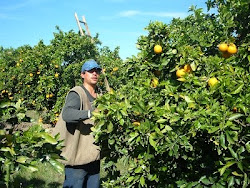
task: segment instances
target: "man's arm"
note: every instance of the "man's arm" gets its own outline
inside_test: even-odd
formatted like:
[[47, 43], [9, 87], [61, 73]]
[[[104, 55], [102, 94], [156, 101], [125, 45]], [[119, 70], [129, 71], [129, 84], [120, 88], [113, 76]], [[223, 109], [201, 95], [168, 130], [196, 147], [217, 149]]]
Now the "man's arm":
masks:
[[90, 114], [91, 115], [89, 110], [80, 110], [80, 97], [76, 92], [72, 91], [70, 91], [66, 99], [66, 101], [62, 112], [62, 116], [63, 120], [69, 123], [76, 123], [82, 120], [84, 120], [90, 118]]

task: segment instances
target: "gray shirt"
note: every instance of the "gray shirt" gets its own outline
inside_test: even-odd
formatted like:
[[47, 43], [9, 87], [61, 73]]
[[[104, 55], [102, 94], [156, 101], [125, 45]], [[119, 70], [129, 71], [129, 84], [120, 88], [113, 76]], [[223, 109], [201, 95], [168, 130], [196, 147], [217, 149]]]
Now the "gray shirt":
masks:
[[[66, 98], [66, 101], [62, 112], [62, 116], [63, 120], [69, 123], [76, 123], [82, 120], [88, 119], [88, 110], [80, 110], [80, 97], [76, 92], [72, 91], [70, 91]], [[85, 91], [90, 102], [92, 104], [95, 99], [84, 86], [81, 86]], [[94, 108], [90, 111], [92, 112], [94, 109]]]

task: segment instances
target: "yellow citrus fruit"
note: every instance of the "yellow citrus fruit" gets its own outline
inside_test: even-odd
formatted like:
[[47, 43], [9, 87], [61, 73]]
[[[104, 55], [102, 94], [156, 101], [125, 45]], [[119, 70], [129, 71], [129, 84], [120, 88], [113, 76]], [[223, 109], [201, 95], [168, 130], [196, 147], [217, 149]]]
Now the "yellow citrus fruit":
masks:
[[109, 92], [110, 94], [114, 94], [114, 89], [112, 88], [110, 88]]
[[49, 98], [51, 96], [48, 94], [46, 94], [46, 98]]
[[232, 54], [236, 54], [237, 53], [237, 49], [236, 45], [232, 43], [232, 44], [229, 45], [228, 50], [227, 48], [228, 53]]
[[222, 52], [226, 52], [228, 49], [228, 45], [225, 43], [221, 43], [219, 46], [219, 50]]
[[178, 69], [176, 72], [176, 76], [179, 78], [183, 77], [186, 73], [184, 69]]
[[132, 123], [134, 126], [140, 126], [140, 122], [136, 121]]
[[158, 54], [162, 53], [162, 47], [159, 45], [155, 45], [154, 47], [154, 51], [157, 55]]
[[237, 112], [237, 108], [235, 106], [233, 109], [233, 112]]
[[217, 78], [213, 77], [208, 80], [208, 84], [211, 88], [212, 87], [218, 83], [218, 82]]
[[23, 60], [21, 59], [18, 61], [23, 62]]
[[185, 72], [190, 73], [192, 70], [191, 66], [188, 64], [187, 63], [184, 67]]
[[49, 98], [52, 98], [53, 96], [53, 94], [49, 94]]
[[55, 78], [58, 78], [59, 76], [59, 74], [57, 73], [55, 73]]
[[37, 71], [37, 75], [41, 74], [40, 73], [40, 71]]
[[159, 82], [157, 78], [153, 78], [151, 82], [152, 87], [155, 88], [158, 86]]
[[28, 74], [31, 76], [29, 77], [33, 77], [33, 73]]
[[55, 68], [59, 68], [59, 66], [57, 65], [55, 65]]
[[20, 63], [17, 63], [16, 65], [17, 67], [20, 66]]
[[40, 117], [38, 121], [41, 123], [43, 122], [43, 119], [41, 118]]
[[113, 72], [118, 71], [119, 68], [118, 67], [114, 67], [113, 70]]

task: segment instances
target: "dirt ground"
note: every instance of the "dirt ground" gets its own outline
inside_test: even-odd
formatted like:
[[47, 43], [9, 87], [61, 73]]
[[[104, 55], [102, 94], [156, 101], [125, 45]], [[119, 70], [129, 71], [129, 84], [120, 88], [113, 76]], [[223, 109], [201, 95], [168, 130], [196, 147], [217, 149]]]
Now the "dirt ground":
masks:
[[[37, 123], [31, 122], [22, 122], [19, 124], [13, 125], [6, 123], [4, 123], [0, 122], [0, 128], [3, 129], [9, 130], [9, 129], [13, 128], [13, 131], [25, 131], [32, 126], [36, 124]], [[47, 130], [50, 134], [52, 131], [53, 125], [49, 124], [41, 124], [44, 129]]]

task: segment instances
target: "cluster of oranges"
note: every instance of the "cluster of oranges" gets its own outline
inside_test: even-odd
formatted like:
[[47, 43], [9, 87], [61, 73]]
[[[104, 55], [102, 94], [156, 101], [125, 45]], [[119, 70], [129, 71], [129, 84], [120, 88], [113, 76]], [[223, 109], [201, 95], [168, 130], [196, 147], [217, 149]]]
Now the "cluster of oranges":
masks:
[[218, 45], [219, 50], [222, 52], [222, 56], [225, 58], [229, 58], [230, 56], [237, 53], [237, 48], [235, 44], [231, 43], [230, 44], [224, 43], [222, 43]]
[[[238, 50], [235, 44], [231, 43], [230, 44], [224, 43], [222, 43], [218, 45], [219, 50], [222, 52], [222, 56], [225, 58], [229, 58], [231, 55], [236, 54]], [[192, 69], [190, 65], [188, 64], [181, 68], [176, 71], [176, 76], [177, 76], [179, 81], [185, 81], [185, 80], [184, 76], [187, 74], [192, 72]], [[217, 78], [215, 77], [213, 77], [208, 80], [208, 85], [211, 87], [215, 86], [218, 82]], [[154, 53], [157, 54], [161, 54], [162, 52], [162, 47], [158, 44], [154, 46]], [[154, 80], [152, 80], [152, 85], [155, 87], [158, 85], [158, 79], [157, 82]], [[156, 82], [157, 84], [155, 84]]]

